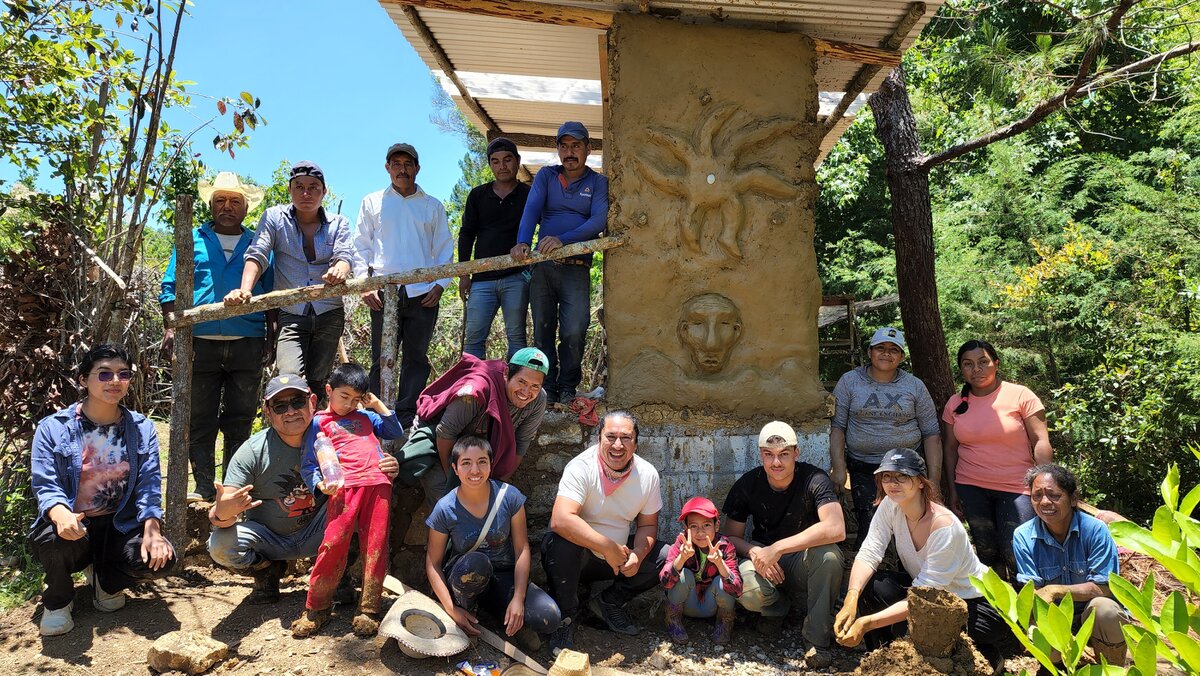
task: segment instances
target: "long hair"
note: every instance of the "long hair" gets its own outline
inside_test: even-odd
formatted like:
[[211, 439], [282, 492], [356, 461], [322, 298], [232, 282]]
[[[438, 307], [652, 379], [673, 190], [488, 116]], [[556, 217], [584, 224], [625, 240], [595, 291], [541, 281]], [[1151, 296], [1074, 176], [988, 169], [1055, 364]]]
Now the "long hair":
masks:
[[[957, 355], [957, 363], [961, 366], [961, 362], [964, 354], [977, 349], [983, 349], [993, 361], [998, 363], [1000, 360], [994, 347], [986, 341], [977, 339], [968, 341], [959, 348]], [[960, 395], [961, 401], [959, 405], [953, 410], [956, 415], [962, 415], [968, 410], [969, 406], [968, 397], [970, 393], [970, 383], [964, 382]]]

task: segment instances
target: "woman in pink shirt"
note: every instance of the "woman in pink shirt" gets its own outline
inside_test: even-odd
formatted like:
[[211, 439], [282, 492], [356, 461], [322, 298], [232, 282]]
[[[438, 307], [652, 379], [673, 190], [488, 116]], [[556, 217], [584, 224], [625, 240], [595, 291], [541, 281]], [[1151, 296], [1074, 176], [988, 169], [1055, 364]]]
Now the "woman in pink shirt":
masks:
[[979, 559], [1008, 579], [1013, 579], [1016, 570], [1011, 538], [1016, 527], [1034, 517], [1023, 476], [1034, 465], [1051, 462], [1053, 453], [1049, 440], [1044, 406], [1038, 397], [1026, 387], [1002, 380], [998, 374], [999, 358], [993, 346], [983, 340], [972, 340], [962, 345], [958, 352], [958, 362], [965, 382], [961, 392], [947, 402], [942, 418], [946, 425], [944, 456], [950, 506], [967, 520]]

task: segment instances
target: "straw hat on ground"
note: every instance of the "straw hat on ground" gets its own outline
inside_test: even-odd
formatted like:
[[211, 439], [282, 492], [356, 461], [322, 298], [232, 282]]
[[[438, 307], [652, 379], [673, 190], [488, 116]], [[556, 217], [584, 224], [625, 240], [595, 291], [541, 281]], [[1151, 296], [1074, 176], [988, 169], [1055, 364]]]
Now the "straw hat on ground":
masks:
[[253, 209], [262, 202], [265, 193], [262, 188], [244, 183], [236, 173], [230, 172], [220, 172], [212, 181], [202, 180], [198, 182], [198, 192], [201, 199], [207, 204], [211, 204], [213, 194], [217, 192], [229, 192], [241, 194], [246, 202], [248, 211]]
[[411, 658], [444, 657], [460, 653], [469, 646], [469, 639], [463, 631], [438, 604], [425, 595], [415, 590], [408, 590], [399, 596], [387, 613], [378, 629], [382, 636], [396, 639], [401, 651]]

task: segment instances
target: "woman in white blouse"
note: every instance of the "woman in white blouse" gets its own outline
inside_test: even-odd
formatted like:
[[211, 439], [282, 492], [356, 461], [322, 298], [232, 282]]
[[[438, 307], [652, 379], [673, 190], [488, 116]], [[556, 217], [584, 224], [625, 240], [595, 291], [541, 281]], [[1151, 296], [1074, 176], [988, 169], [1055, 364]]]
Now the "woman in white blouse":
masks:
[[[866, 639], [872, 649], [907, 633], [907, 589], [912, 586], [933, 587], [953, 593], [963, 599], [968, 607], [967, 632], [982, 655], [995, 667], [1002, 665], [1004, 656], [1012, 653], [1016, 646], [1015, 639], [1003, 620], [970, 583], [970, 576], [981, 576], [987, 569], [978, 559], [960, 520], [942, 503], [937, 489], [928, 479], [924, 459], [912, 449], [894, 449], [887, 452], [875, 473], [877, 509], [865, 539], [854, 561], [844, 605], [835, 618], [834, 633], [841, 646], [852, 647]], [[892, 537], [904, 571], [878, 571], [877, 568]]]

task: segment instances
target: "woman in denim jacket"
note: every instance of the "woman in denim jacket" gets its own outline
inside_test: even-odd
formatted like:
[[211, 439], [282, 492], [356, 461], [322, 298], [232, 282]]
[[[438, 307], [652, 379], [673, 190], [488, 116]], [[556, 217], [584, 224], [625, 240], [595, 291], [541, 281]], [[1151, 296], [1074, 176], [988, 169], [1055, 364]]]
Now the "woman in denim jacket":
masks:
[[32, 551], [46, 571], [40, 634], [48, 636], [63, 634], [74, 628], [71, 613], [75, 594], [72, 573], [82, 571], [93, 588], [93, 605], [99, 610], [110, 613], [125, 606], [124, 590], [139, 581], [167, 575], [177, 563], [173, 546], [161, 533], [162, 513], [158, 439], [153, 425], [147, 418], [120, 405], [133, 375], [127, 350], [115, 345], [99, 345], [86, 352], [79, 366], [78, 378], [85, 393], [83, 399], [41, 420], [37, 428], [31, 450], [32, 486], [39, 513], [29, 536]]

